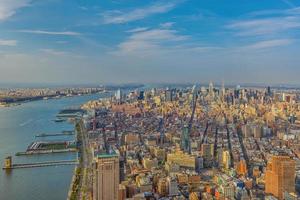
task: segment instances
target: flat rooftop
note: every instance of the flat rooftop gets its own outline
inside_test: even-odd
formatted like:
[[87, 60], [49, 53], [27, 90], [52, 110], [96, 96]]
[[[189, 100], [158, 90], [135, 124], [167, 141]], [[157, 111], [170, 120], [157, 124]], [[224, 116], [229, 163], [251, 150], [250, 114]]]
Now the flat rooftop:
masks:
[[95, 152], [95, 157], [100, 158], [107, 158], [114, 157], [118, 157], [118, 154], [113, 150], [112, 150], [108, 153], [105, 151]]

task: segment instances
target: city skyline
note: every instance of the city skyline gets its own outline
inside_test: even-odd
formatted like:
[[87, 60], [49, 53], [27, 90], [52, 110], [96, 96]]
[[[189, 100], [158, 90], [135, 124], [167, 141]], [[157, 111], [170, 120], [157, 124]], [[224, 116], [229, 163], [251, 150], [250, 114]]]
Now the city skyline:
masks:
[[247, 2], [235, 1], [230, 2], [220, 1], [175, 0], [169, 1], [113, 1], [109, 2], [58, 0], [37, 1], [27, 0], [5, 0], [0, 2], [0, 71], [1, 83], [37, 83], [82, 84], [143, 82], [148, 83], [179, 83], [222, 81], [229, 84], [238, 83], [285, 84], [298, 84], [299, 65], [300, 59], [297, 55], [299, 51], [300, 3], [292, 0], [256, 1]]

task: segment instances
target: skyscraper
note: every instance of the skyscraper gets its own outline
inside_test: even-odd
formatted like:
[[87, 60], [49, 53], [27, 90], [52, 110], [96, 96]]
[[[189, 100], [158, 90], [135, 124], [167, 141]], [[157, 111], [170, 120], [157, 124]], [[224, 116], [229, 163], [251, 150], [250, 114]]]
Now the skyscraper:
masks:
[[199, 175], [201, 172], [201, 171], [204, 167], [204, 159], [200, 156], [199, 156], [195, 158], [195, 170]]
[[228, 150], [224, 150], [226, 151], [223, 151], [223, 165], [225, 169], [229, 169], [231, 164], [230, 154]]
[[177, 89], [169, 89], [165, 91], [165, 100], [168, 101], [174, 101], [175, 100], [176, 90]]
[[119, 102], [117, 103], [122, 103], [122, 95], [123, 95], [121, 90], [119, 88], [115, 94], [116, 100]]
[[237, 173], [238, 175], [242, 175], [244, 176], [246, 175], [248, 171], [247, 170], [247, 165], [245, 160], [243, 159], [242, 159], [238, 162], [237, 167]]
[[265, 183], [266, 185], [266, 193], [268, 193], [272, 194], [278, 198], [280, 200], [282, 200], [285, 192], [292, 193], [296, 192], [295, 191], [295, 161], [290, 158], [291, 157], [285, 156], [273, 156], [271, 160], [268, 164], [267, 166]]
[[120, 176], [119, 181], [120, 183], [125, 180], [125, 160], [123, 156], [121, 156], [119, 162], [119, 178]]
[[182, 130], [181, 141], [181, 148], [184, 152], [188, 152], [190, 148], [190, 137], [188, 127], [189, 126], [185, 125]]
[[178, 185], [176, 179], [172, 177], [168, 177], [167, 180], [168, 192], [169, 196], [177, 195], [178, 193]]
[[96, 155], [96, 161], [94, 164], [94, 176], [93, 195], [93, 199], [96, 200], [114, 200], [118, 199], [119, 179], [119, 155], [114, 152], [110, 152], [109, 154], [105, 153], [106, 154], [100, 154]]
[[212, 82], [210, 82], [209, 85], [209, 94], [212, 96], [214, 92], [214, 87]]
[[221, 84], [220, 92], [219, 96], [221, 100], [224, 100], [225, 95], [226, 91], [225, 93], [225, 88], [224, 81], [222, 81], [222, 86]]
[[267, 88], [267, 95], [270, 96], [272, 95], [271, 87], [269, 85]]
[[138, 100], [144, 100], [145, 98], [145, 92], [144, 91], [140, 91], [139, 93]]

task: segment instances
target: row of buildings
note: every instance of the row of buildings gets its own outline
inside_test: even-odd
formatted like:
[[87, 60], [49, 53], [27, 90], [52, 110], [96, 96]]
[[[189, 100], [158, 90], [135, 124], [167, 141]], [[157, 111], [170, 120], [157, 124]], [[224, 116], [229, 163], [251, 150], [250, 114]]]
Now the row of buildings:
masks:
[[[234, 199], [297, 199], [298, 176], [300, 169], [298, 154], [300, 149], [298, 143], [300, 124], [297, 120], [300, 116], [299, 93], [295, 91], [275, 91], [270, 89], [252, 88], [214, 88], [211, 83], [207, 89], [194, 87], [177, 89], [173, 88], [153, 89], [145, 91], [134, 91], [126, 93], [118, 91], [116, 95], [109, 98], [88, 102], [82, 106], [89, 114], [83, 117], [87, 133], [89, 148], [93, 153], [93, 183], [92, 198], [101, 200], [120, 199]], [[284, 93], [288, 98], [277, 98]]]

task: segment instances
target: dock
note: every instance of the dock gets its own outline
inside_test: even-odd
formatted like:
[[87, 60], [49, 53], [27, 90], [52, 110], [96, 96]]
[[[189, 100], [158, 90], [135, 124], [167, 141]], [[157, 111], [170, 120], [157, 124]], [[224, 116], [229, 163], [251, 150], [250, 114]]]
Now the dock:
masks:
[[70, 149], [66, 149], [52, 150], [37, 150], [22, 152], [18, 152], [14, 155], [19, 156], [35, 155], [41, 154], [44, 154], [59, 153], [76, 152], [78, 150], [75, 148], [68, 148]]
[[75, 133], [71, 131], [70, 132], [68, 131], [60, 133], [43, 133], [35, 135], [35, 137], [44, 137], [59, 136], [63, 136], [74, 135]]
[[11, 166], [6, 166], [1, 169], [5, 170], [18, 169], [23, 168], [27, 168], [44, 167], [52, 166], [69, 165], [77, 165], [78, 163], [78, 161], [76, 160], [61, 160], [59, 161], [48, 161], [32, 163], [14, 164], [9, 165]]
[[75, 148], [71, 148], [69, 149], [52, 150], [38, 150], [30, 151], [22, 152], [18, 152], [14, 155], [19, 156], [34, 155], [40, 154], [44, 154], [59, 153], [75, 152], [78, 150]]

